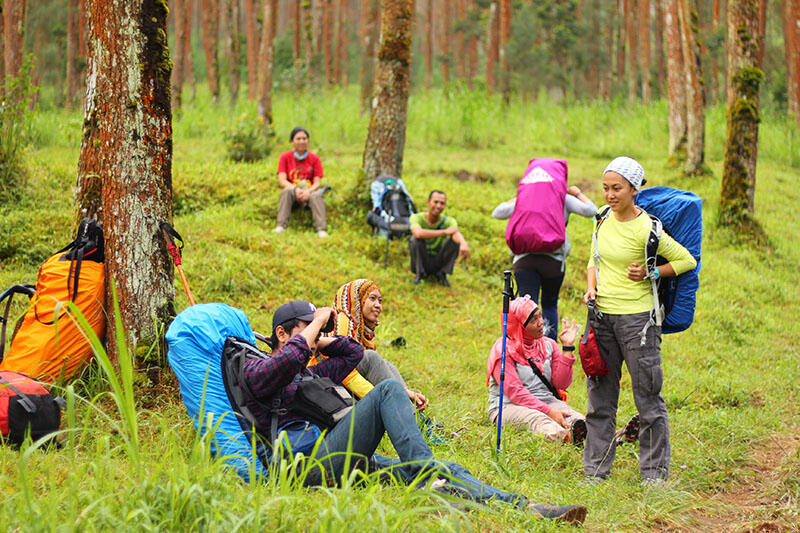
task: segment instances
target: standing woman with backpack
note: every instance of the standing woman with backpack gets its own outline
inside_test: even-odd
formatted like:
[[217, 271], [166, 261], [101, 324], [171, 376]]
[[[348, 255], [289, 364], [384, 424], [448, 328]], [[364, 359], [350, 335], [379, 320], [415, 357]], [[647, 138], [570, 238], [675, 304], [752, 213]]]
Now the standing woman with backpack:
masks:
[[630, 375], [635, 404], [640, 417], [640, 470], [644, 483], [659, 483], [668, 479], [670, 459], [669, 424], [665, 403], [661, 394], [663, 378], [660, 353], [661, 329], [651, 318], [654, 302], [651, 280], [678, 275], [695, 267], [697, 262], [686, 249], [664, 232], [660, 237], [657, 253], [668, 261], [648, 272], [645, 265], [646, 249], [652, 223], [646, 212], [635, 204], [635, 198], [644, 182], [644, 168], [630, 157], [618, 157], [607, 166], [603, 174], [603, 194], [608, 205], [600, 210], [594, 230], [592, 256], [587, 266], [587, 290], [583, 300], [586, 304], [595, 299], [598, 314], [593, 324], [599, 351], [608, 360], [609, 374], [599, 378], [587, 378], [588, 402], [586, 420], [588, 433], [584, 451], [584, 470], [588, 480], [603, 480], [609, 477], [615, 454], [614, 438], [622, 362], [626, 364]]
[[[559, 324], [558, 303], [559, 293], [565, 274], [566, 259], [570, 252], [570, 242], [565, 233], [563, 244], [552, 252], [531, 252], [513, 255], [513, 269], [520, 297], [529, 294], [534, 301], [540, 305], [545, 323], [545, 336], [557, 341]], [[589, 218], [597, 214], [597, 207], [577, 186], [573, 185], [567, 188], [564, 204], [564, 213], [565, 227], [572, 213]], [[517, 199], [516, 197], [498, 205], [492, 212], [492, 217], [505, 220], [510, 218], [515, 210]]]

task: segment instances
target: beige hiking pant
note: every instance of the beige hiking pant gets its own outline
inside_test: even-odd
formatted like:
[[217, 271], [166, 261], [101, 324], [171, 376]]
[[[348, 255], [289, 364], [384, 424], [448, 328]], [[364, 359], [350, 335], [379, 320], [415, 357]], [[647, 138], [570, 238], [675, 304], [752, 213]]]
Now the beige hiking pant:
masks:
[[[311, 210], [312, 214], [314, 229], [316, 231], [322, 231], [327, 229], [326, 212], [326, 208], [324, 201], [323, 193], [320, 188], [312, 192], [308, 201], [308, 206]], [[287, 188], [282, 191], [280, 195], [276, 225], [285, 228], [288, 226], [290, 216], [293, 209], [297, 206], [304, 205], [296, 200], [295, 192], [293, 188]]]
[[[550, 441], [563, 442], [568, 434], [568, 429], [561, 426], [546, 414], [538, 410], [507, 403], [503, 407], [503, 424], [525, 425], [533, 434], [542, 435]], [[551, 407], [566, 413], [565, 419], [568, 425], [575, 419], [585, 419], [584, 415], [575, 410], [566, 403], [560, 400], [547, 404]], [[488, 415], [490, 422], [497, 424], [498, 409], [491, 409]]]

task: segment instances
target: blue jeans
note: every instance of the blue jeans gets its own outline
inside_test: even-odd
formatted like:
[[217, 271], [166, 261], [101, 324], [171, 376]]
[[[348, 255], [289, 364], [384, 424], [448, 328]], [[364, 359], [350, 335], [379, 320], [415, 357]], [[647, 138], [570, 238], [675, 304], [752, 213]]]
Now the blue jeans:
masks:
[[[495, 500], [512, 503], [523, 508], [529, 502], [524, 496], [505, 492], [480, 482], [464, 467], [455, 463], [436, 461], [430, 449], [417, 426], [413, 410], [404, 386], [396, 379], [388, 379], [380, 383], [354, 406], [351, 412], [330, 430], [314, 455], [322, 464], [329, 479], [339, 480], [344, 472], [348, 456], [350, 468], [360, 467], [365, 471], [368, 464], [373, 467], [389, 469], [389, 473], [405, 483], [423, 482], [433, 476], [447, 479], [446, 489], [455, 494], [479, 501]], [[390, 459], [374, 454], [385, 432], [388, 435], [400, 459]], [[319, 469], [313, 469], [306, 482], [309, 486], [323, 481]]]

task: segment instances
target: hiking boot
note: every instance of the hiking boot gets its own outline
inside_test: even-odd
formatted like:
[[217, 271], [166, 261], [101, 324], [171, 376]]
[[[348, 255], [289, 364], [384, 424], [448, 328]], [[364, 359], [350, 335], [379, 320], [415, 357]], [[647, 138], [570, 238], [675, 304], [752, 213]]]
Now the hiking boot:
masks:
[[285, 232], [286, 230], [286, 228], [281, 226], [276, 226], [273, 231], [275, 233], [280, 234]]
[[568, 435], [567, 436], [567, 441], [577, 447], [582, 447], [587, 435], [587, 427], [585, 421], [582, 419], [575, 419], [570, 426]]
[[421, 282], [423, 278], [424, 277], [420, 274], [417, 274], [413, 282], [415, 285], [419, 285]]
[[447, 280], [447, 276], [444, 272], [440, 272], [436, 274], [437, 281], [438, 280], [443, 286], [447, 287], [451, 287], [451, 285], [448, 279]]
[[321, 238], [326, 238], [328, 237], [328, 233], [324, 230], [321, 230], [317, 232], [318, 237]]
[[614, 441], [617, 446], [627, 443], [632, 443], [638, 440], [640, 424], [639, 414], [637, 413], [628, 421], [624, 428], [621, 429], [616, 432]]
[[558, 505], [538, 504], [530, 503], [528, 509], [544, 518], [566, 522], [572, 524], [582, 524], [587, 514], [587, 507], [580, 505]]

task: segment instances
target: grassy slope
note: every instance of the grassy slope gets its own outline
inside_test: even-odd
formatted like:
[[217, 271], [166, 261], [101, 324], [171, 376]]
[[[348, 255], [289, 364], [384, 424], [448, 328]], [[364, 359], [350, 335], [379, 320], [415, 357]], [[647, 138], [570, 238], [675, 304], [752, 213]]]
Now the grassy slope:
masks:
[[[352, 93], [315, 98], [316, 110], [307, 110], [308, 100], [280, 94], [275, 108], [281, 146], [294, 123], [306, 125], [335, 191], [328, 201], [331, 238], [321, 242], [295, 218], [286, 235], [271, 234], [278, 201], [273, 178], [278, 152], [258, 164], [234, 164], [225, 160], [221, 130], [235, 113], [198, 102], [175, 121], [174, 181], [177, 229], [185, 236], [184, 269], [199, 301], [222, 301], [245, 309], [256, 330], [267, 331], [272, 310], [286, 299], [303, 297], [327, 305], [340, 284], [357, 277], [373, 277], [383, 289], [385, 309], [378, 332], [380, 351], [400, 367], [409, 383], [431, 398], [430, 413], [461, 436], [435, 448], [438, 457], [463, 463], [485, 481], [549, 502], [583, 502], [591, 508], [587, 524], [592, 529], [632, 529], [654, 525], [693, 526], [688, 511], [710, 505], [706, 494], [736, 481], [738, 467], [752, 447], [772, 432], [796, 430], [798, 355], [798, 294], [794, 275], [800, 263], [800, 236], [789, 220], [797, 200], [800, 136], [779, 118], [769, 117], [761, 132], [756, 211], [770, 238], [770, 249], [759, 248], [714, 225], [724, 136], [724, 111], [715, 108], [709, 114], [707, 155], [714, 176], [688, 180], [665, 168], [666, 105], [630, 111], [615, 106], [559, 108], [542, 101], [502, 112], [497, 101], [470, 94], [413, 96], [403, 177], [419, 204], [432, 187], [448, 191], [449, 214], [456, 217], [474, 252], [468, 265], [457, 265], [452, 288], [411, 284], [404, 243], [391, 242], [388, 269], [382, 269], [383, 242], [370, 239], [363, 213], [346, 202], [358, 176], [365, 126]], [[672, 428], [673, 474], [668, 489], [652, 492], [639, 487], [636, 450], [629, 446], [618, 453], [613, 480], [600, 487], [582, 487], [581, 456], [575, 449], [543, 442], [514, 427], [504, 430], [504, 451], [499, 461], [494, 456], [495, 429], [485, 420], [484, 372], [487, 352], [500, 330], [502, 269], [509, 267], [501, 222], [488, 216], [493, 206], [513, 195], [518, 175], [532, 156], [567, 157], [571, 182], [580, 184], [599, 205], [599, 175], [609, 158], [624, 153], [641, 159], [650, 185], [670, 185], [695, 190], [705, 200], [703, 266], [695, 325], [687, 332], [666, 337], [662, 349], [666, 379], [664, 389]], [[56, 453], [16, 453], [0, 448], [0, 490], [10, 498], [0, 513], [7, 526], [54, 528], [267, 529], [319, 528], [399, 529], [462, 528], [501, 530], [551, 527], [504, 508], [463, 515], [416, 491], [372, 485], [360, 492], [291, 490], [283, 486], [245, 487], [212, 463], [195, 440], [181, 403], [169, 388], [164, 395], [148, 394], [139, 411], [142, 470], [129, 462], [103, 413], [117, 416], [107, 396], [77, 410], [76, 444]], [[27, 200], [0, 210], [2, 246], [16, 255], [1, 261], [0, 286], [34, 278], [38, 261], [66, 241], [81, 122], [76, 116], [38, 116], [37, 147], [28, 152], [32, 178]], [[576, 217], [568, 229], [574, 246], [562, 292], [562, 315], [582, 319], [583, 266], [588, 258], [589, 221]], [[796, 507], [800, 491], [789, 481], [800, 474], [800, 461], [795, 457], [785, 476], [783, 499]], [[624, 377], [619, 413], [622, 420], [634, 414], [629, 378]], [[580, 410], [587, 404], [578, 366], [569, 401]], [[392, 349], [386, 342], [403, 335], [409, 347]], [[461, 181], [453, 176], [461, 169], [481, 179]], [[82, 394], [91, 397], [98, 381], [90, 379]], [[308, 496], [318, 509], [304, 518]], [[178, 283], [178, 307], [187, 305]]]

